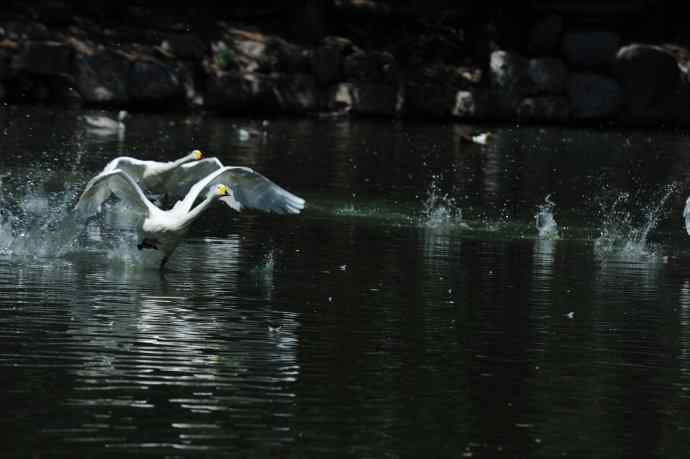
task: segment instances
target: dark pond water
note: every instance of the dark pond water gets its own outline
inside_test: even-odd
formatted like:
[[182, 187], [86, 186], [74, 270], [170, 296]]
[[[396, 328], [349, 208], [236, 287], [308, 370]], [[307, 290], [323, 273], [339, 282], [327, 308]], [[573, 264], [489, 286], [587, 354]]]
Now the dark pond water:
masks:
[[[501, 126], [486, 145], [463, 143], [461, 126], [372, 121], [271, 120], [263, 134], [243, 136], [240, 129], [262, 129], [261, 120], [132, 114], [123, 136], [103, 136], [87, 131], [77, 112], [5, 107], [0, 108], [0, 434], [3, 456], [46, 457], [383, 457], [685, 457], [690, 446], [690, 243], [682, 219], [690, 170], [690, 140], [685, 132], [585, 130]], [[70, 224], [70, 211], [86, 182], [116, 155], [172, 160], [197, 147], [229, 164], [250, 166], [308, 201], [304, 213], [285, 217], [255, 212], [236, 213], [217, 204], [197, 221], [161, 275], [146, 251], [138, 252], [125, 209], [115, 202], [84, 230]], [[537, 230], [535, 217], [549, 194], [553, 206], [540, 209], [558, 225]]]

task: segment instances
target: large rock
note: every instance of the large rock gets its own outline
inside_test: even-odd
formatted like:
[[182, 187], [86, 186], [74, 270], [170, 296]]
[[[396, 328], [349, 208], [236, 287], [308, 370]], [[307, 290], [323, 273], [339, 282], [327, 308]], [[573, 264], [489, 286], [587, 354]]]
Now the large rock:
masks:
[[586, 119], [607, 118], [616, 116], [620, 108], [622, 100], [622, 90], [618, 82], [612, 78], [603, 75], [591, 73], [579, 73], [571, 75], [568, 81], [568, 93], [572, 115], [578, 119]]
[[165, 104], [182, 102], [185, 98], [185, 89], [181, 78], [176, 67], [151, 59], [143, 59], [135, 61], [130, 65], [127, 82], [128, 95], [131, 100], [136, 102], [157, 103], [163, 103]]
[[456, 90], [451, 86], [447, 84], [428, 84], [409, 82], [405, 85], [404, 98], [404, 109], [407, 114], [415, 116], [421, 115], [426, 117], [439, 118], [443, 118], [449, 116], [455, 104], [455, 98]]
[[573, 66], [581, 68], [607, 68], [612, 65], [617, 51], [620, 44], [620, 37], [616, 33], [608, 31], [580, 31], [567, 33], [563, 36], [562, 45], [562, 51], [568, 63]]
[[210, 76], [207, 83], [206, 106], [228, 113], [246, 113], [251, 111], [281, 113], [289, 112], [296, 113], [306, 113], [316, 109], [318, 100], [314, 79], [311, 75], [299, 74], [273, 74], [269, 75], [256, 73], [222, 72]]
[[353, 113], [364, 115], [393, 116], [398, 114], [402, 108], [402, 101], [400, 100], [399, 93], [396, 87], [382, 84], [359, 81], [350, 83], [350, 89], [352, 93], [353, 104], [352, 109]]
[[497, 110], [496, 115], [500, 118], [508, 118], [515, 115], [520, 100], [529, 92], [530, 86], [530, 82], [527, 70], [527, 60], [519, 54], [502, 50], [491, 52], [490, 58], [489, 73], [490, 83]]
[[317, 82], [321, 86], [325, 86], [342, 80], [344, 74], [343, 69], [344, 58], [339, 47], [325, 44], [315, 48], [312, 54], [311, 63], [312, 70]]
[[269, 43], [269, 53], [273, 55], [273, 61], [275, 64], [272, 68], [271, 72], [299, 74], [311, 73], [311, 51], [282, 39], [276, 38]]
[[659, 121], [673, 119], [681, 108], [678, 103], [683, 100], [679, 96], [682, 91], [682, 75], [675, 58], [665, 50], [657, 46], [638, 44], [621, 47], [616, 56], [615, 73], [623, 88], [623, 96], [624, 116], [631, 121]]
[[315, 80], [312, 75], [304, 74], [272, 74], [272, 80], [273, 90], [276, 100], [278, 111], [286, 113], [298, 113], [302, 114], [311, 112], [316, 110], [318, 105], [318, 97]]
[[73, 51], [72, 47], [60, 42], [50, 41], [30, 41], [25, 44], [22, 52], [16, 56], [13, 62], [13, 66], [16, 71], [24, 71], [35, 74], [42, 75], [68, 75], [72, 73]]
[[9, 78], [10, 72], [10, 59], [7, 53], [2, 49], [0, 49], [0, 80], [4, 79]]
[[191, 60], [200, 61], [208, 53], [207, 45], [197, 36], [193, 34], [165, 34], [162, 42], [161, 47], [169, 51], [173, 56], [183, 60]]
[[215, 70], [222, 71], [234, 71], [248, 73], [272, 73], [276, 72], [295, 73], [304, 73], [310, 71], [310, 55], [306, 50], [279, 37], [268, 35], [258, 32], [232, 28], [228, 28], [225, 32], [222, 40], [213, 44], [213, 58]]
[[476, 66], [452, 66], [437, 63], [414, 68], [408, 70], [404, 87], [404, 109], [407, 114], [429, 116], [439, 118], [448, 117], [457, 106], [457, 91], [478, 87], [482, 77], [482, 70]]
[[206, 106], [228, 113], [246, 113], [252, 110], [265, 110], [277, 107], [270, 80], [266, 75], [246, 72], [218, 72], [210, 75], [206, 85]]
[[529, 60], [527, 68], [527, 73], [531, 82], [530, 93], [535, 94], [561, 94], [564, 92], [568, 74], [567, 68], [561, 59], [554, 58], [538, 58]]
[[454, 104], [451, 110], [451, 116], [464, 120], [477, 120], [485, 118], [491, 112], [490, 99], [486, 91], [480, 88], [471, 89], [456, 91]]
[[56, 37], [54, 32], [47, 28], [45, 24], [24, 20], [11, 20], [2, 22], [2, 27], [4, 31], [4, 35], [11, 40], [22, 42], [29, 40], [36, 41], [55, 41]]
[[568, 100], [565, 96], [539, 96], [535, 97], [530, 97], [523, 99], [518, 107], [518, 118], [528, 121], [553, 122], [561, 122], [567, 119], [570, 113], [570, 108]]
[[327, 88], [323, 91], [319, 108], [324, 114], [330, 114], [334, 116], [346, 114], [350, 112], [355, 102], [351, 83], [338, 83]]
[[311, 70], [315, 77], [318, 85], [323, 87], [328, 86], [343, 80], [345, 76], [344, 68], [345, 59], [350, 55], [356, 52], [360, 51], [349, 39], [337, 36], [329, 36], [324, 38], [311, 54]]
[[347, 80], [374, 83], [392, 86], [397, 85], [398, 79], [398, 72], [396, 60], [391, 53], [381, 51], [367, 52], [357, 51], [346, 57], [344, 64], [344, 72]]
[[528, 41], [528, 50], [530, 54], [542, 56], [545, 55], [552, 55], [557, 49], [560, 42], [563, 29], [563, 17], [553, 14], [545, 17], [536, 22], [530, 30]]
[[127, 84], [129, 80], [130, 60], [122, 53], [106, 49], [86, 52], [77, 52], [75, 56], [75, 81], [77, 89], [86, 103], [107, 104], [121, 104], [129, 101]]

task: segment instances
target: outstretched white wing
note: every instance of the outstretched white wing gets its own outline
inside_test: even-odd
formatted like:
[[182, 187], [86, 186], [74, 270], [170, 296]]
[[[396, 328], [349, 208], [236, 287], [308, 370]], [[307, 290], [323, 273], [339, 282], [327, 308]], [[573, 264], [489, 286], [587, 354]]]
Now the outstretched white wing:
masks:
[[243, 207], [281, 214], [293, 214], [300, 213], [306, 203], [303, 199], [289, 192], [259, 173], [247, 167], [231, 167], [227, 166], [213, 172], [194, 184], [180, 205], [188, 212], [192, 207], [197, 198], [211, 186], [222, 183], [232, 189], [235, 200], [233, 205], [229, 202], [223, 201], [235, 209], [238, 203]]
[[145, 196], [141, 189], [130, 175], [119, 169], [115, 170], [104, 172], [91, 179], [86, 186], [77, 203], [75, 209], [84, 217], [90, 216], [100, 211], [102, 203], [113, 193], [135, 210], [147, 215], [154, 206]]
[[117, 157], [109, 162], [102, 171], [102, 173], [113, 171], [118, 169], [123, 171], [126, 173], [138, 183], [140, 183], [148, 164], [151, 162], [130, 157]]
[[686, 231], [690, 236], [690, 197], [687, 198], [683, 213], [683, 217], [685, 221], [685, 225]]
[[174, 169], [166, 180], [164, 186], [164, 190], [168, 197], [174, 199], [182, 199], [193, 185], [213, 172], [224, 167], [222, 163], [216, 158], [212, 157], [186, 163]]

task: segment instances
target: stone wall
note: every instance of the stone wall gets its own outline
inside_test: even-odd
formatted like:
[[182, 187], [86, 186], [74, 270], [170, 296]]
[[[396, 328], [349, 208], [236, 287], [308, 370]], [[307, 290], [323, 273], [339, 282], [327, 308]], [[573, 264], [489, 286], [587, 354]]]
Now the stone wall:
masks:
[[506, 7], [499, 2], [404, 1], [336, 0], [285, 2], [256, 0], [219, 8], [206, 1], [186, 9], [150, 8], [143, 2], [89, 2], [79, 6], [60, 1], [10, 2], [0, 8], [0, 99], [10, 103], [32, 103], [145, 110], [210, 110], [228, 114], [289, 114], [328, 117], [353, 116], [402, 117], [475, 122], [569, 123], [614, 122], [629, 125], [686, 125], [690, 123], [690, 87], [683, 27], [659, 27], [654, 21], [666, 21], [669, 8], [664, 1], [651, 8], [648, 2], [558, 2], [534, 2]]

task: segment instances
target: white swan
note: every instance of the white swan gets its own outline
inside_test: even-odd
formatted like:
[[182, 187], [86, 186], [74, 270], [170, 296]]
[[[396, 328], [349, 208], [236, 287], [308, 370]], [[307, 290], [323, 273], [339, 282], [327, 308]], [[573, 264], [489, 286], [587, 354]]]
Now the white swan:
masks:
[[[139, 229], [141, 242], [136, 246], [140, 249], [153, 249], [162, 251], [163, 257], [160, 265], [162, 269], [193, 221], [217, 198], [238, 211], [246, 207], [279, 213], [299, 213], [304, 207], [304, 200], [288, 192], [257, 172], [247, 168], [224, 167], [210, 174], [194, 184], [184, 198], [168, 210], [162, 210], [150, 201], [134, 179], [124, 171], [119, 169], [104, 172], [93, 178], [87, 185], [75, 207], [78, 213], [85, 218], [99, 212], [103, 202], [112, 192], [125, 201], [135, 210], [143, 214], [144, 219]], [[205, 199], [195, 206], [196, 199], [206, 191]]]
[[[101, 174], [119, 169], [127, 173], [148, 195], [155, 194], [173, 187], [169, 182], [172, 183], [180, 179], [181, 176], [174, 176], [175, 171], [181, 166], [192, 161], [199, 161], [204, 156], [200, 150], [196, 149], [190, 153], [174, 161], [160, 162], [161, 161], [142, 160], [126, 156], [118, 157], [110, 161], [104, 168]], [[185, 194], [191, 183], [186, 182]], [[103, 192], [109, 195], [105, 188]], [[197, 176], [197, 180], [202, 177]]]
[[105, 135], [114, 134], [125, 131], [125, 126], [124, 121], [129, 114], [124, 110], [119, 110], [117, 121], [111, 118], [106, 116], [84, 115], [83, 118], [90, 130], [95, 133]]

